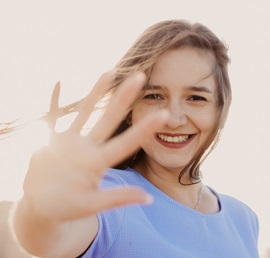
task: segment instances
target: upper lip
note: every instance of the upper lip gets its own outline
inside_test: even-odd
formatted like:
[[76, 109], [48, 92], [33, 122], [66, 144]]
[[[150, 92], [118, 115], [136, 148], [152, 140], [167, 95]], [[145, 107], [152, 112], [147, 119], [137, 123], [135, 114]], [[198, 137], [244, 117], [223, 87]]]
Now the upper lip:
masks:
[[160, 134], [170, 136], [172, 137], [179, 136], [193, 135], [194, 134], [184, 133], [177, 133], [163, 132], [158, 132], [156, 133], [157, 135]]

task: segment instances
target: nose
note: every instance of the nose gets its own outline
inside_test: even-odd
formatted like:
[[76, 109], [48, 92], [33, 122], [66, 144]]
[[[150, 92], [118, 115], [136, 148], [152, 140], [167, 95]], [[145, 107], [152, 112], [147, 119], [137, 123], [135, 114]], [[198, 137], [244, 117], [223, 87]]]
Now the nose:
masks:
[[187, 115], [183, 107], [179, 101], [175, 101], [177, 102], [171, 103], [167, 106], [169, 107], [167, 107], [170, 113], [170, 116], [168, 121], [167, 122], [167, 126], [170, 128], [174, 129], [180, 126], [184, 126], [187, 122], [188, 120]]

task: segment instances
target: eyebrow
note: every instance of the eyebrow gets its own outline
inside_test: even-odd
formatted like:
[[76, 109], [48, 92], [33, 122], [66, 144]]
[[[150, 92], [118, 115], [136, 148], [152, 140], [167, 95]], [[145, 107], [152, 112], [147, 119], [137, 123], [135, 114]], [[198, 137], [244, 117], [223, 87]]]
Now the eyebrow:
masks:
[[[200, 92], [203, 92], [213, 94], [213, 92], [208, 88], [204, 86], [188, 86], [184, 88], [186, 89], [185, 90]], [[143, 90], [152, 90], [154, 89], [159, 90], [164, 88], [168, 88], [166, 86], [164, 87], [165, 86], [155, 85], [145, 85], [143, 88]]]
[[209, 88], [202, 86], [189, 86], [185, 88], [189, 89], [188, 90], [200, 92], [213, 93]]
[[146, 85], [142, 88], [143, 91], [156, 89], [157, 90], [164, 88], [164, 87], [157, 85], [148, 85], [150, 84]]

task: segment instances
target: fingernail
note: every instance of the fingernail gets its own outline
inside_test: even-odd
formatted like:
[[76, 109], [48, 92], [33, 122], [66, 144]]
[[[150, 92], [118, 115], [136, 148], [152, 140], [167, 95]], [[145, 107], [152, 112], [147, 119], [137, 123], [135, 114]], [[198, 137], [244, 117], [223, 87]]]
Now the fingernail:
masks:
[[148, 194], [147, 194], [144, 201], [145, 201], [146, 204], [150, 204], [153, 203], [154, 199], [154, 197], [152, 195]]
[[140, 83], [144, 83], [146, 79], [146, 75], [142, 72], [138, 71], [136, 72], [133, 74], [132, 74], [130, 78], [133, 80], [135, 79], [136, 80]]

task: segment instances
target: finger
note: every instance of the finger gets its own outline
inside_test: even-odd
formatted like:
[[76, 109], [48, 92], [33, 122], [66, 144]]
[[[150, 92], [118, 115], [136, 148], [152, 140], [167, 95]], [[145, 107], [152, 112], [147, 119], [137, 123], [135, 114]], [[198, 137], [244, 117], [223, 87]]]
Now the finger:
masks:
[[54, 130], [56, 122], [58, 116], [59, 106], [60, 86], [60, 82], [57, 82], [53, 90], [50, 104], [50, 108], [48, 116], [48, 120], [49, 128], [52, 130]]
[[159, 127], [165, 124], [169, 117], [169, 114], [167, 110], [160, 110], [156, 114], [152, 114], [144, 118], [139, 122], [134, 124], [133, 126], [123, 133], [121, 135], [117, 136], [106, 143], [103, 148], [104, 158], [108, 167], [112, 167], [131, 155], [150, 137], [153, 136], [153, 133], [156, 132]]
[[[77, 208], [76, 216], [77, 216], [80, 209], [82, 213], [79, 216], [86, 216], [90, 214], [95, 214], [102, 211], [127, 205], [136, 204], [149, 204], [153, 202], [153, 197], [144, 190], [140, 188], [133, 186], [127, 186], [125, 187], [120, 187], [99, 191], [86, 193], [76, 202]], [[86, 203], [91, 203], [96, 205], [86, 205]], [[96, 200], [94, 204], [92, 200]]]
[[149, 204], [153, 201], [153, 197], [145, 191], [144, 190], [137, 187], [131, 186], [127, 187], [118, 187], [114, 189], [106, 190], [99, 192], [99, 200], [98, 205], [100, 206], [96, 208], [99, 210], [110, 209], [125, 205], [136, 204], [140, 203], [143, 204]]
[[114, 72], [113, 71], [109, 71], [100, 77], [91, 91], [84, 100], [77, 116], [71, 126], [70, 129], [74, 131], [79, 132], [87, 121], [89, 117], [93, 111], [96, 104], [99, 100], [106, 92], [109, 88], [114, 76]]
[[137, 73], [126, 80], [125, 80], [121, 86], [119, 86], [115, 94], [111, 100], [102, 117], [95, 126], [92, 130], [88, 137], [89, 139], [97, 141], [103, 141], [107, 140], [114, 131], [115, 131], [119, 124], [123, 119], [131, 105], [137, 99], [140, 92], [144, 84], [146, 78], [144, 73]]

